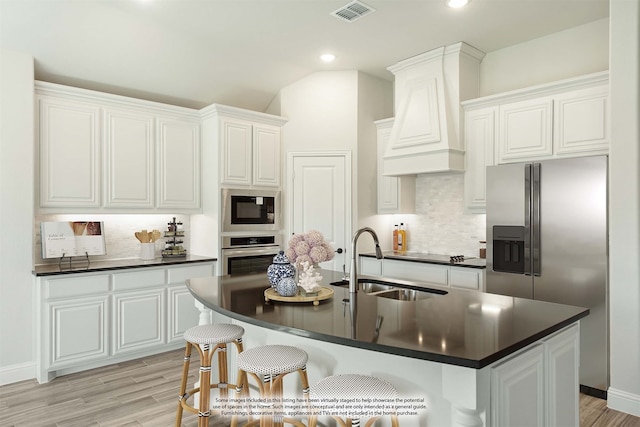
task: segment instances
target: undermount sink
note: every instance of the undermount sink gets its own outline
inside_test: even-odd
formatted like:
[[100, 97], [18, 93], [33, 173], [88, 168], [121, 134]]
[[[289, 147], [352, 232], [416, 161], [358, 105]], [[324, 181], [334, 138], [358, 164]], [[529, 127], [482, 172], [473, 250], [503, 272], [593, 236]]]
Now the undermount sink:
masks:
[[[416, 301], [431, 298], [437, 295], [446, 295], [447, 291], [429, 288], [409, 288], [397, 283], [368, 278], [363, 278], [359, 280], [360, 289], [368, 295], [403, 301]], [[334, 285], [341, 286], [348, 286], [348, 281], [335, 283]]]

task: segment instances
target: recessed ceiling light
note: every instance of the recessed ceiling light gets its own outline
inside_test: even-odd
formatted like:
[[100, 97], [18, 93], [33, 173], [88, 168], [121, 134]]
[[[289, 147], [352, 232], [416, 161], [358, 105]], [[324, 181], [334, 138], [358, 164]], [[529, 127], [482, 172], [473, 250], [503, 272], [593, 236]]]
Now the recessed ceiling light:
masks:
[[320, 59], [324, 62], [329, 63], [335, 60], [335, 55], [328, 53], [326, 54], [322, 54], [320, 57]]
[[446, 0], [445, 2], [448, 7], [455, 8], [460, 8], [465, 6], [468, 4], [469, 0]]

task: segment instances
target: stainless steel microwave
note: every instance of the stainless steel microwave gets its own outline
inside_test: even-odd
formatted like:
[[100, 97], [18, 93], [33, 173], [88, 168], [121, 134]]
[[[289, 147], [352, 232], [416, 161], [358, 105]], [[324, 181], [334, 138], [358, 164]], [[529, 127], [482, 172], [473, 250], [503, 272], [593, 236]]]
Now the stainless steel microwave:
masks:
[[223, 232], [230, 232], [279, 231], [281, 228], [281, 210], [280, 191], [236, 189], [226, 188], [222, 190], [222, 226]]

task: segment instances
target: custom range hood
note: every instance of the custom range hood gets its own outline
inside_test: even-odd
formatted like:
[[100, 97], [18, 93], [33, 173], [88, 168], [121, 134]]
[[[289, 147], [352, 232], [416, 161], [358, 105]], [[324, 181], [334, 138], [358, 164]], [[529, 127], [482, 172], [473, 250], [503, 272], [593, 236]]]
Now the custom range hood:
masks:
[[395, 75], [395, 99], [394, 106], [396, 114], [388, 143], [383, 158], [383, 174], [394, 176], [453, 171], [464, 172], [464, 148], [462, 134], [462, 126], [463, 122], [461, 102], [479, 97], [479, 66], [484, 53], [460, 41], [460, 43], [436, 49], [402, 61], [387, 68]]

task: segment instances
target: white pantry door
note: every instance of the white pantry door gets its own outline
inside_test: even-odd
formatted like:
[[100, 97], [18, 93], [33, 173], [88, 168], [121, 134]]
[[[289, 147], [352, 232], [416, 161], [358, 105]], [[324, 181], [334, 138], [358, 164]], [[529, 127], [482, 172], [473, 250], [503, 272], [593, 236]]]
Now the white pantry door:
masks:
[[[336, 249], [342, 248], [342, 254], [336, 253], [333, 261], [320, 264], [320, 267], [339, 271], [343, 270], [343, 265], [348, 265], [349, 256], [346, 252], [351, 233], [351, 152], [308, 152], [304, 153], [288, 153], [288, 201], [289, 235], [296, 233], [302, 233], [312, 230], [319, 230], [328, 242]], [[285, 243], [289, 241], [287, 236]]]

